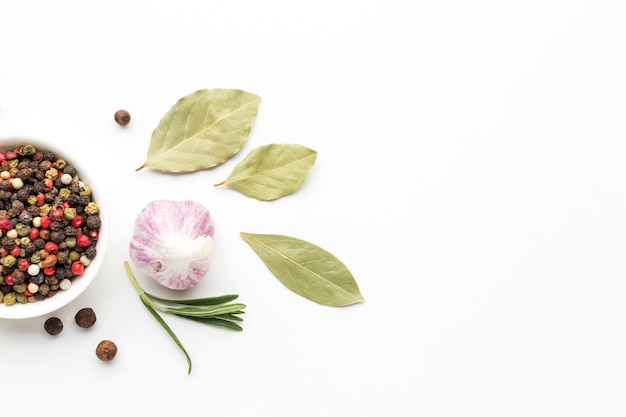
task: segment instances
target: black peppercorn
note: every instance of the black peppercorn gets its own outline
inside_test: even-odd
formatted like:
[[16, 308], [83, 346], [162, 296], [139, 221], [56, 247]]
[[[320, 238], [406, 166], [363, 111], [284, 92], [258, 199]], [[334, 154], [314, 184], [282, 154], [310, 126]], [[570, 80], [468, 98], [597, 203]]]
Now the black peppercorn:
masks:
[[55, 230], [50, 233], [50, 240], [58, 244], [64, 241], [66, 237], [65, 233], [61, 230]]
[[[55, 270], [54, 278], [55, 278], [57, 283], [62, 280], [70, 276], [71, 276], [69, 270], [65, 268], [58, 268], [58, 266]], [[58, 253], [57, 256], [57, 265], [59, 264], [58, 259]], [[67, 266], [67, 261], [66, 264]]]
[[30, 277], [29, 282], [39, 285], [43, 283], [45, 280], [45, 276], [43, 273], [39, 272], [39, 273], [35, 275]]
[[94, 247], [93, 245], [87, 248], [86, 247], [85, 253], [84, 251], [85, 256], [91, 260], [93, 260], [95, 257], [97, 253], [95, 246]]
[[117, 351], [117, 347], [115, 343], [109, 340], [102, 340], [97, 346], [96, 350], [96, 354], [99, 359], [103, 361], [109, 361], [113, 360], [116, 355]]
[[86, 206], [91, 200], [89, 196], [87, 195], [80, 195], [79, 198], [79, 205]]
[[90, 308], [81, 308], [75, 316], [75, 320], [77, 325], [82, 328], [89, 328], [93, 326], [96, 321], [96, 316], [94, 311]]
[[46, 320], [44, 324], [44, 328], [47, 333], [51, 335], [56, 335], [60, 333], [63, 329], [63, 324], [61, 320], [57, 317], [51, 317]]
[[[75, 236], [78, 234], [76, 228], [70, 225], [67, 225], [63, 230], [63, 231], [66, 237], [69, 236]], [[65, 241], [63, 242], [59, 242], [59, 248], [62, 243], [65, 243]]]
[[67, 264], [67, 263], [69, 259], [69, 254], [70, 254], [69, 250], [60, 250], [57, 254], [57, 263], [64, 265]]
[[29, 196], [30, 194], [29, 190], [25, 188], [22, 188], [16, 192], [16, 198], [20, 201], [25, 202]]
[[124, 126], [128, 125], [130, 123], [131, 117], [129, 112], [125, 110], [119, 110], [115, 112], [114, 117], [115, 120], [119, 125]]
[[97, 215], [90, 215], [89, 217], [88, 215], [86, 222], [86, 226], [90, 229], [99, 229], [101, 225], [101, 220], [99, 216]]
[[44, 248], [45, 244], [46, 241], [42, 238], [39, 237], [32, 241], [37, 249], [41, 249]]
[[64, 169], [63, 170], [64, 173], [69, 175], [73, 177], [76, 175], [77, 175], [77, 169], [74, 167], [70, 165], [66, 165]]
[[34, 205], [32, 206], [30, 206], [26, 207], [26, 212], [30, 214], [32, 219], [32, 217], [36, 217], [40, 215], [40, 209], [38, 206]]
[[18, 219], [19, 222], [25, 224], [29, 224], [32, 222], [33, 216], [29, 213], [26, 211], [24, 211], [19, 214]]

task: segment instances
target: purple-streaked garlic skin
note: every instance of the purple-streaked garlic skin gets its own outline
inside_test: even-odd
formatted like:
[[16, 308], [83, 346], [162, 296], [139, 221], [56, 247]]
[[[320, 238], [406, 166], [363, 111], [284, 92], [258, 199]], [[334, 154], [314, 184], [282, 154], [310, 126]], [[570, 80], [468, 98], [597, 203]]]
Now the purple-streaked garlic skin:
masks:
[[130, 242], [130, 257], [137, 270], [151, 277], [167, 288], [178, 290], [188, 289], [198, 284], [207, 273], [210, 266], [214, 232], [214, 221], [208, 209], [199, 203], [192, 201], [154, 200], [144, 207], [135, 220], [134, 232]]

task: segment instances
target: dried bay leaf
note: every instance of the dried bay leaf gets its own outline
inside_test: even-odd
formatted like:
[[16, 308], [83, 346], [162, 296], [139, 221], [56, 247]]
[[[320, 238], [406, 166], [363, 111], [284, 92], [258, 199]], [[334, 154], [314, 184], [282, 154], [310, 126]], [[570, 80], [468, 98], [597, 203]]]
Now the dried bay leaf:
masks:
[[242, 232], [241, 236], [259, 256], [270, 270], [287, 288], [303, 297], [322, 305], [335, 306], [345, 306], [365, 301], [354, 278], [345, 265], [335, 256], [320, 247], [306, 241], [288, 236], [272, 234], [255, 234]]
[[317, 158], [317, 152], [304, 146], [296, 144], [270, 144], [255, 148], [240, 162], [236, 165], [227, 179], [214, 186], [227, 186], [237, 190], [247, 196], [261, 200], [274, 200], [294, 192], [299, 189], [308, 177]]
[[240, 151], [246, 142], [257, 115], [260, 96], [238, 89], [215, 88], [198, 90], [178, 100], [163, 117], [153, 132], [147, 154], [147, 161], [137, 171], [147, 167], [163, 172], [190, 172], [214, 167], [224, 162]]

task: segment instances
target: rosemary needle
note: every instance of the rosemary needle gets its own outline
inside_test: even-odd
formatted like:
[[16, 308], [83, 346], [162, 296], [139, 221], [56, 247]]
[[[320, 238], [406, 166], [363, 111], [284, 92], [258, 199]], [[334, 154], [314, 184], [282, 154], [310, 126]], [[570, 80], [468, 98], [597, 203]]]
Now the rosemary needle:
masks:
[[138, 293], [142, 303], [151, 314], [166, 331], [182, 351], [187, 359], [189, 375], [192, 369], [192, 362], [190, 356], [179, 339], [168, 324], [164, 320], [158, 312], [170, 314], [185, 318], [201, 323], [234, 330], [241, 331], [242, 327], [235, 322], [244, 320], [239, 315], [243, 314], [246, 306], [240, 303], [229, 303], [239, 297], [233, 294], [214, 297], [187, 299], [169, 299], [150, 294], [143, 290], [137, 281], [128, 261], [124, 261], [124, 265], [131, 282]]

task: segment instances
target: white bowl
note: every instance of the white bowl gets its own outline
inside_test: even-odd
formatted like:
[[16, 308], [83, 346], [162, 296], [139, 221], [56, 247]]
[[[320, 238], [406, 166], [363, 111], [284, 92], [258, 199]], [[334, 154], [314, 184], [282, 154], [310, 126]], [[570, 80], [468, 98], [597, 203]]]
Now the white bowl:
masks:
[[38, 317], [51, 313], [65, 306], [74, 300], [86, 290], [96, 277], [104, 259], [105, 251], [108, 245], [109, 225], [103, 205], [99, 198], [99, 186], [93, 183], [93, 179], [83, 163], [65, 151], [43, 142], [26, 138], [12, 138], [10, 139], [0, 139], [0, 150], [5, 152], [21, 145], [32, 144], [38, 150], [51, 151], [58, 157], [63, 159], [76, 168], [79, 176], [92, 190], [92, 199], [99, 205], [101, 223], [98, 240], [96, 246], [97, 254], [81, 275], [73, 278], [71, 287], [66, 290], [60, 290], [52, 297], [39, 301], [22, 304], [18, 303], [8, 306], [0, 302], [0, 319], [22, 319]]

